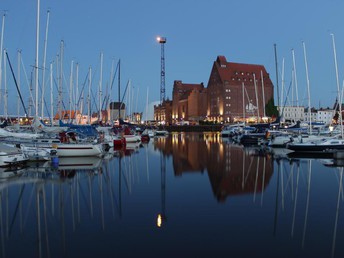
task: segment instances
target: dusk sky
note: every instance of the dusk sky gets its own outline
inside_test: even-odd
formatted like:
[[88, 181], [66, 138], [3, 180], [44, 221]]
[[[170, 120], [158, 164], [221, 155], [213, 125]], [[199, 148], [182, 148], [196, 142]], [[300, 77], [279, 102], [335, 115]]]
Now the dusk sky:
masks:
[[[149, 102], [158, 101], [160, 97], [160, 46], [156, 39], [157, 35], [168, 38], [165, 47], [166, 77], [166, 97], [172, 98], [173, 80], [181, 80], [186, 83], [203, 83], [207, 86], [212, 66], [218, 55], [224, 55], [229, 62], [233, 62], [264, 65], [275, 87], [275, 104], [277, 97], [274, 43], [277, 47], [279, 89], [282, 90], [282, 61], [284, 57], [284, 84], [287, 90], [292, 80], [292, 48], [295, 54], [299, 105], [308, 105], [305, 60], [302, 41], [305, 45], [312, 107], [332, 107], [337, 95], [337, 86], [331, 32], [334, 36], [336, 46], [340, 88], [342, 88], [344, 76], [344, 38], [343, 21], [344, 1], [338, 0], [249, 0], [243, 1], [221, 0], [212, 1], [200, 0], [129, 0], [125, 1], [105, 0], [40, 0], [40, 28], [39, 63], [42, 67], [47, 11], [51, 11], [48, 29], [47, 56], [47, 64], [56, 64], [56, 57], [60, 50], [60, 42], [64, 40], [64, 60], [63, 67], [65, 79], [64, 88], [65, 93], [69, 91], [70, 68], [72, 61], [79, 64], [79, 89], [84, 82], [90, 66], [92, 70], [92, 91], [96, 92], [99, 84], [100, 66], [100, 53], [103, 53], [103, 93], [110, 82], [111, 65], [121, 59], [121, 93], [130, 79], [132, 90], [132, 111], [143, 112], [148, 96]], [[6, 12], [4, 28], [3, 46], [7, 51], [13, 67], [17, 70], [17, 51], [21, 50], [24, 67], [21, 72], [21, 85], [24, 102], [28, 101], [28, 86], [35, 61], [37, 0], [1, 0], [0, 8], [1, 18]], [[6, 78], [9, 97], [9, 114], [16, 114], [16, 90], [9, 68], [6, 66]], [[118, 101], [117, 81], [113, 88], [112, 99]], [[0, 112], [3, 113], [3, 100], [1, 100]], [[4, 66], [2, 88], [4, 89]], [[47, 101], [51, 100], [47, 92]]]

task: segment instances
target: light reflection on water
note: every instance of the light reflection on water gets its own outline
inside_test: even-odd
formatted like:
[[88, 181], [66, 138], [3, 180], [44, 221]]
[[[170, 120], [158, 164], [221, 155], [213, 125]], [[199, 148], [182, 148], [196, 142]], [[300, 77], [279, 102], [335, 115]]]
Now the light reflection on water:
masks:
[[343, 168], [326, 166], [332, 160], [308, 159], [289, 159], [281, 149], [270, 150], [254, 147], [243, 147], [221, 138], [219, 133], [181, 133], [153, 139], [147, 144], [130, 146], [125, 150], [117, 150], [103, 158], [61, 158], [58, 167], [51, 167], [49, 163], [35, 164], [20, 170], [0, 172], [0, 199], [1, 257], [95, 257], [132, 257], [143, 256], [158, 257], [216, 257], [220, 256], [245, 257], [342, 257], [344, 250], [340, 243], [344, 236], [343, 227], [343, 193], [342, 186]]

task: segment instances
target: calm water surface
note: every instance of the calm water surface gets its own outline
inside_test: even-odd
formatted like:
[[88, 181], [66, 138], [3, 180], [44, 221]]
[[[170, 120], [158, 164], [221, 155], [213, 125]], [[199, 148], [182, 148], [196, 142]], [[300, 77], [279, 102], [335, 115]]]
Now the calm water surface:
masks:
[[116, 151], [104, 159], [92, 158], [76, 159], [60, 158], [59, 168], [51, 168], [50, 164], [32, 164], [27, 168], [13, 172], [1, 170], [0, 201], [1, 257], [237, 257], [344, 257], [344, 248], [342, 244], [344, 239], [343, 168], [324, 165], [332, 160], [289, 159], [279, 150], [269, 152], [256, 148], [244, 148], [223, 140], [216, 133], [173, 134], [166, 138], [154, 138], [148, 143], [122, 151]]

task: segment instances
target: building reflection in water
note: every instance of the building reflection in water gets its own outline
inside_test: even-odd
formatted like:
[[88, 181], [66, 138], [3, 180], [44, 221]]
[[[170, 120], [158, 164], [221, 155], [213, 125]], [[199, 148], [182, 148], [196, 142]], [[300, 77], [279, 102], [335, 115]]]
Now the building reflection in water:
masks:
[[196, 133], [192, 134], [176, 133], [170, 137], [157, 139], [154, 143], [156, 148], [160, 149], [166, 155], [171, 155], [173, 158], [173, 164], [174, 174], [177, 176], [187, 173], [207, 173], [214, 194], [219, 202], [223, 202], [231, 195], [237, 195], [251, 193], [255, 194], [263, 192], [273, 173], [273, 160], [269, 154], [263, 152], [261, 148], [244, 148], [239, 145], [229, 144], [223, 141], [219, 134], [213, 133], [205, 134]]

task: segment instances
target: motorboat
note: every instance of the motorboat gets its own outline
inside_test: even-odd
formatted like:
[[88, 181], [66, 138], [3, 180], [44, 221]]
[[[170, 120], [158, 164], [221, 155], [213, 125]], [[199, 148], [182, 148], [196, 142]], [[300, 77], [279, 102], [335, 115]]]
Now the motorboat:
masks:
[[244, 124], [233, 124], [231, 125], [225, 125], [221, 130], [220, 135], [223, 137], [233, 137], [233, 136], [238, 134], [242, 132], [243, 130]]
[[10, 146], [4, 143], [0, 143], [0, 167], [5, 167], [22, 165], [28, 161], [28, 157], [19, 149], [13, 146]]
[[287, 144], [287, 148], [294, 151], [294, 152], [315, 153], [334, 152], [338, 150], [344, 150], [344, 139], [343, 139], [338, 136], [336, 136], [332, 137], [318, 138], [318, 140], [311, 141], [305, 142], [294, 142]]
[[95, 156], [101, 156], [109, 149], [109, 145], [105, 142], [101, 142], [96, 140], [92, 141], [78, 141], [77, 139], [70, 137], [64, 136], [59, 138], [57, 137], [42, 137], [34, 139], [19, 140], [14, 138], [8, 138], [4, 141], [12, 144], [21, 144], [28, 147], [36, 147], [43, 148], [51, 150], [51, 149], [55, 149], [57, 153], [55, 154], [59, 157], [72, 157]]

